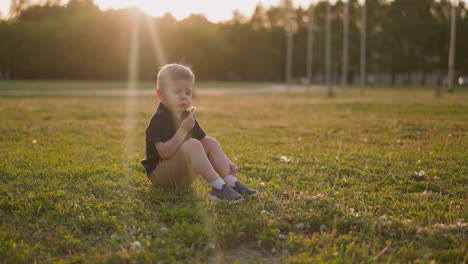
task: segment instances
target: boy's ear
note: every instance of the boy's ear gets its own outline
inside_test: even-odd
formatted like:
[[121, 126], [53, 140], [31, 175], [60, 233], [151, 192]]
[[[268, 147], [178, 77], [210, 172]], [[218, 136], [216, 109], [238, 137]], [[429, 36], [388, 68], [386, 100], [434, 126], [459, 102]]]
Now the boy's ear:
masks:
[[159, 99], [160, 100], [162, 100], [164, 96], [163, 95], [163, 94], [160, 89], [156, 89], [155, 91], [156, 95]]

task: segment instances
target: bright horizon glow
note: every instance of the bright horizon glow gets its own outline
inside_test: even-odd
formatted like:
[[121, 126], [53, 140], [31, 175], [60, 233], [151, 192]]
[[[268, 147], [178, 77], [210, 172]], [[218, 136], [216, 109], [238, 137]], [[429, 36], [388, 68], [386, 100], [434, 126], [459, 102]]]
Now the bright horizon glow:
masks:
[[[127, 8], [132, 7], [136, 7], [140, 9], [144, 12], [152, 16], [157, 17], [163, 16], [167, 12], [171, 13], [177, 20], [181, 20], [187, 17], [191, 14], [203, 14], [210, 21], [215, 23], [232, 19], [233, 10], [237, 10], [249, 19], [254, 11], [257, 3], [261, 3], [266, 8], [280, 5], [281, 0], [168, 0], [94, 0], [95, 4], [102, 10]], [[0, 0], [0, 18], [8, 18], [11, 0]], [[301, 7], [306, 8], [312, 3], [320, 2], [320, 0], [293, 0], [293, 7]], [[31, 4], [45, 2], [42, 0], [30, 0]], [[465, 0], [449, 0], [451, 1], [468, 2]], [[63, 5], [69, 0], [60, 0]], [[331, 0], [332, 3], [338, 0]], [[387, 0], [390, 2], [394, 0]], [[358, 0], [361, 2], [364, 0]]]
[[[115, 9], [119, 9], [131, 7], [136, 7], [140, 9], [144, 12], [152, 16], [159, 17], [168, 12], [172, 14], [177, 20], [181, 20], [187, 17], [191, 14], [203, 14], [210, 21], [215, 23], [231, 19], [233, 11], [237, 10], [246, 17], [250, 17], [253, 13], [257, 4], [260, 3], [266, 8], [279, 5], [282, 0], [240, 0], [232, 1], [210, 0], [171, 0], [167, 1], [157, 0], [94, 0], [95, 4], [102, 10]], [[7, 18], [11, 0], [0, 0], [0, 11], [3, 18]], [[318, 1], [308, 0], [293, 0], [294, 6], [298, 6], [307, 7], [310, 3]], [[32, 3], [41, 2], [38, 0], [31, 0]], [[67, 2], [62, 0], [62, 3]]]

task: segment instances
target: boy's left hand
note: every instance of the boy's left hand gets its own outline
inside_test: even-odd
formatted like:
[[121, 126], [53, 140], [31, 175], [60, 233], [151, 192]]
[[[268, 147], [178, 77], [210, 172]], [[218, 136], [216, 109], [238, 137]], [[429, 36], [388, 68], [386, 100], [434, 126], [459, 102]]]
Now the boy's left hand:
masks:
[[238, 169], [236, 165], [230, 161], [229, 162], [230, 170], [229, 174], [232, 175], [236, 175], [238, 171]]

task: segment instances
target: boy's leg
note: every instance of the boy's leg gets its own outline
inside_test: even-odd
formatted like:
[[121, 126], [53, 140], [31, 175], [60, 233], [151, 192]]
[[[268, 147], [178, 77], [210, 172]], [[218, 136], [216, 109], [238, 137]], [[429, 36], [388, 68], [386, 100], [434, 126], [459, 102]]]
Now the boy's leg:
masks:
[[155, 170], [150, 174], [150, 180], [154, 186], [179, 187], [186, 187], [190, 186], [192, 182], [196, 179], [197, 175], [189, 166], [188, 161], [185, 155], [182, 151], [178, 150], [170, 159], [166, 160], [161, 160]]
[[219, 143], [213, 138], [206, 136], [202, 141], [203, 148], [212, 166], [216, 171], [222, 178], [226, 178], [229, 174], [230, 171], [229, 160], [223, 151]]
[[204, 149], [212, 165], [221, 176], [234, 190], [240, 194], [245, 194], [249, 196], [255, 196], [259, 194], [258, 190], [251, 189], [243, 184], [234, 176], [229, 175], [230, 169], [229, 161], [227, 157], [222, 150], [220, 145], [215, 139], [210, 137], [206, 137], [202, 142]]
[[188, 158], [190, 162], [190, 166], [197, 172], [202, 174], [205, 179], [213, 186], [213, 190], [210, 193], [210, 199], [216, 201], [227, 201], [230, 203], [236, 203], [242, 201], [243, 199], [241, 195], [222, 180], [218, 176], [206, 154], [202, 145], [197, 139], [191, 139], [182, 144], [181, 148]]
[[236, 203], [243, 200], [242, 196], [236, 191], [227, 185], [216, 173], [204, 151], [202, 144], [198, 140], [190, 139], [183, 143], [174, 155], [168, 160], [162, 160], [150, 176], [151, 182], [156, 186], [189, 186], [195, 178], [189, 175], [196, 175], [196, 173], [200, 173], [213, 187], [213, 189], [210, 193], [210, 199], [216, 201], [227, 201], [230, 203]]
[[180, 150], [184, 153], [187, 158], [189, 162], [189, 166], [196, 172], [201, 174], [209, 183], [218, 179], [219, 178], [216, 172], [206, 154], [200, 141], [193, 139], [189, 139], [181, 145]]
[[209, 182], [219, 179], [219, 178], [207, 157], [200, 142], [194, 139], [190, 139], [182, 144], [175, 154], [169, 160], [161, 160], [157, 167], [149, 177], [154, 186], [189, 186], [195, 179], [198, 172]]

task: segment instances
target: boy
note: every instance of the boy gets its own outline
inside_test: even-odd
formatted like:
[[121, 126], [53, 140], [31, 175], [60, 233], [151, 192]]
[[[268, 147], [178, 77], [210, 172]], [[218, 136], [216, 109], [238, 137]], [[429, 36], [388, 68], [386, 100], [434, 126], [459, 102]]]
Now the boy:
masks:
[[146, 130], [146, 159], [142, 163], [151, 182], [155, 186], [189, 186], [195, 179], [197, 174], [201, 174], [205, 180], [209, 182], [213, 188], [209, 196], [212, 201], [226, 201], [230, 203], [236, 203], [243, 200], [242, 195], [255, 196], [259, 194], [258, 190], [253, 190], [240, 183], [236, 177], [237, 168], [226, 156], [218, 143], [214, 138], [207, 136], [193, 116], [191, 112], [186, 110], [191, 105], [193, 85], [195, 77], [190, 69], [182, 65], [176, 64], [169, 64], [162, 67], [158, 73], [156, 94], [161, 102], [152, 117]]

